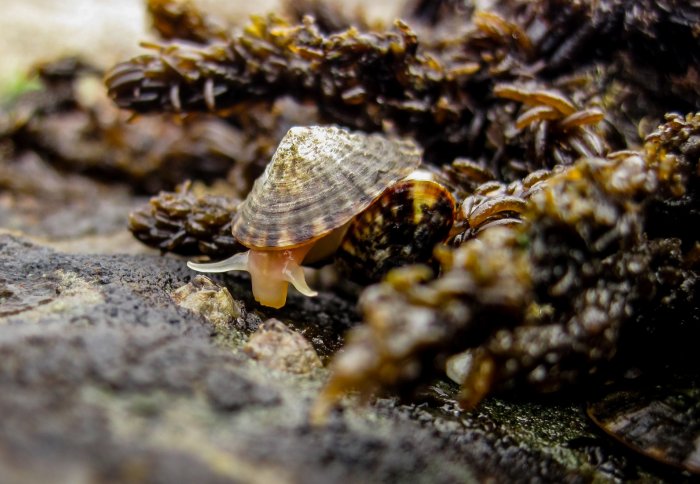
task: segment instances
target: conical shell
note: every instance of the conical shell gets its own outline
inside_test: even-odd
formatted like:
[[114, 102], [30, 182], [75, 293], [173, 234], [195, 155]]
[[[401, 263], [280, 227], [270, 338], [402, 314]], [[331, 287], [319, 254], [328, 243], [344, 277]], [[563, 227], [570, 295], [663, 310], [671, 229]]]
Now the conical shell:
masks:
[[420, 164], [421, 152], [412, 141], [391, 139], [377, 134], [354, 133], [335, 127], [294, 127], [285, 135], [262, 176], [256, 181], [250, 194], [240, 206], [233, 227], [233, 235], [241, 243], [251, 248], [265, 248], [269, 249], [292, 247], [314, 240], [345, 224], [366, 208], [389, 186], [411, 173]]

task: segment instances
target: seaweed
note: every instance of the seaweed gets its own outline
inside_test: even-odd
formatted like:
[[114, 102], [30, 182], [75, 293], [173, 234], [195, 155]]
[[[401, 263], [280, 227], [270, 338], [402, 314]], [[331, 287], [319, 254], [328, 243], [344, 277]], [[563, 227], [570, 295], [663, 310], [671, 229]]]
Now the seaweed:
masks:
[[150, 116], [134, 120], [114, 107], [101, 91], [99, 81], [101, 71], [78, 58], [68, 57], [37, 66], [36, 72], [42, 88], [21, 96], [6, 107], [0, 118], [0, 141], [8, 151], [7, 162], [26, 153], [35, 153], [50, 164], [68, 172], [85, 174], [102, 180], [126, 182], [136, 192], [154, 193], [161, 189], [171, 189], [188, 177], [211, 181], [224, 177], [234, 165], [244, 166], [254, 162], [257, 158], [256, 145], [250, 146], [244, 130], [214, 116], [208, 115], [193, 116], [181, 122], [176, 122], [163, 116]]
[[[275, 16], [255, 17], [241, 33], [227, 41], [200, 47], [176, 43], [153, 47], [157, 53], [137, 57], [114, 67], [108, 74], [106, 80], [110, 95], [119, 106], [138, 112], [180, 112], [203, 111], [225, 112], [242, 104], [266, 101], [284, 96], [314, 101], [324, 119], [353, 128], [369, 131], [396, 131], [413, 136], [437, 154], [439, 145], [466, 145], [475, 135], [470, 127], [481, 100], [489, 97], [489, 89], [496, 70], [500, 69], [499, 78], [510, 80], [514, 76], [506, 66], [497, 67], [502, 62], [511, 67], [518, 57], [523, 57], [526, 43], [507, 30], [498, 38], [486, 22], [472, 33], [474, 39], [468, 49], [462, 49], [461, 39], [454, 41], [450, 52], [422, 52], [415, 34], [409, 26], [399, 20], [386, 32], [360, 31], [354, 27], [331, 35], [324, 35], [314, 19], [308, 16], [299, 24], [291, 24]], [[445, 56], [451, 57], [449, 63], [440, 59]]]
[[169, 252], [185, 255], [193, 255], [202, 254], [215, 256], [224, 254], [228, 255], [246, 249], [235, 240], [231, 232], [232, 221], [240, 201], [229, 196], [220, 196], [209, 194], [196, 194], [190, 183], [183, 183], [174, 193], [164, 192], [151, 198], [148, 205], [136, 210], [129, 215], [129, 229], [136, 238], [148, 245], [159, 249], [164, 252]]
[[202, 44], [206, 44], [216, 40], [223, 40], [227, 38], [230, 27], [225, 20], [208, 15], [197, 8], [193, 3], [174, 0], [146, 0], [146, 9], [151, 21], [152, 28], [162, 40], [179, 40]]
[[[345, 351], [333, 360], [333, 373], [319, 405], [322, 412], [339, 395], [353, 387], [367, 393], [381, 389], [413, 391], [446, 369], [462, 384], [461, 401], [469, 409], [490, 392], [516, 388], [549, 392], [576, 382], [580, 384], [602, 370], [611, 368], [620, 347], [639, 345], [639, 333], [663, 323], [646, 311], [686, 313], [683, 324], [674, 324], [675, 331], [661, 332], [668, 340], [655, 342], [655, 346], [677, 347], [700, 333], [697, 318], [687, 311], [699, 304], [697, 272], [679, 249], [681, 242], [673, 233], [661, 233], [654, 214], [660, 199], [672, 206], [697, 184], [697, 157], [676, 156], [687, 145], [688, 135], [700, 126], [698, 115], [673, 116], [646, 141], [645, 151], [613, 153], [607, 158], [585, 158], [541, 181], [539, 189], [528, 198], [521, 224], [488, 229], [456, 248], [438, 250], [443, 272], [436, 276], [422, 266], [400, 268], [389, 274], [383, 283], [365, 289], [360, 302], [366, 324], [349, 332]], [[628, 360], [614, 363], [626, 367], [642, 364], [644, 351], [620, 352]], [[696, 197], [679, 211], [687, 215], [698, 208]], [[696, 234], [684, 239], [689, 246], [698, 243]]]
[[[256, 17], [242, 31], [200, 47], [178, 42], [148, 46], [156, 52], [142, 55], [114, 67], [106, 77], [110, 95], [120, 106], [137, 112], [229, 111], [254, 102], [267, 102], [285, 96], [315, 103], [324, 120], [367, 131], [397, 132], [412, 136], [426, 148], [426, 160], [442, 164], [465, 155], [488, 167], [501, 178], [512, 182], [534, 169], [549, 168], [555, 164], [640, 144], [644, 134], [636, 129], [641, 121], [652, 127], [669, 111], [691, 112], [698, 103], [694, 67], [699, 56], [694, 25], [700, 13], [697, 6], [683, 2], [644, 2], [640, 6], [628, 0], [566, 2], [552, 0], [535, 2], [501, 1], [489, 11], [462, 9], [456, 1], [407, 6], [406, 19], [433, 26], [419, 29], [422, 38], [406, 23], [399, 21], [386, 31], [373, 31], [359, 21], [348, 27], [341, 14], [319, 12], [319, 5], [300, 6], [288, 21], [274, 16]], [[545, 105], [538, 111], [517, 113], [519, 103], [509, 103], [496, 91], [504, 83], [532, 91], [547, 91], [568, 99], [590, 123], [583, 136], [549, 126]], [[464, 28], [454, 30], [452, 22], [441, 20], [427, 8], [450, 12], [463, 10]], [[298, 20], [300, 11], [317, 15]], [[606, 116], [599, 127], [591, 125], [601, 121], [598, 109]]]

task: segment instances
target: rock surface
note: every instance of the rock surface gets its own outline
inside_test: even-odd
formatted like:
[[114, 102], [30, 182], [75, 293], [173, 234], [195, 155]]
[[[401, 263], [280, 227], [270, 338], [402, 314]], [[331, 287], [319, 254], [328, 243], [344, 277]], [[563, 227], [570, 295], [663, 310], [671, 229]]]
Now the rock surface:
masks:
[[306, 337], [321, 356], [330, 354], [341, 344], [343, 330], [358, 320], [352, 303], [327, 292], [312, 300], [293, 295], [286, 311], [261, 311], [251, 302], [246, 278], [224, 280], [242, 311], [230, 326], [217, 326], [173, 301], [171, 293], [194, 277], [181, 260], [157, 255], [82, 255], [62, 253], [6, 233], [0, 239], [0, 481], [5, 482], [287, 482], [425, 482], [516, 481], [579, 482], [625, 478], [651, 480], [661, 471], [637, 459], [593, 430], [580, 404], [557, 401], [523, 402], [490, 399], [472, 413], [459, 413], [453, 398], [456, 388], [447, 383], [427, 390], [419, 402], [405, 403], [383, 398], [365, 407], [349, 399], [343, 411], [334, 413], [324, 425], [315, 426], [309, 423], [308, 412], [327, 374], [322, 368], [301, 375], [259, 363], [242, 349], [251, 332], [272, 316], [285, 321], [290, 328]]

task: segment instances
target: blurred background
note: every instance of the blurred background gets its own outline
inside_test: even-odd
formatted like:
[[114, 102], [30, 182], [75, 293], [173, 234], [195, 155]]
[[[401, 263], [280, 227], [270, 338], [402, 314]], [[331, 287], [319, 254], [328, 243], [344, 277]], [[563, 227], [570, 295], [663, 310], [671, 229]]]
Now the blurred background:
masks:
[[[58, 56], [80, 54], [96, 65], [105, 67], [140, 52], [138, 43], [153, 37], [149, 35], [144, 0], [2, 0], [2, 14], [0, 18], [0, 86], [15, 82], [34, 62], [54, 59]], [[278, 0], [258, 0], [254, 2], [230, 0], [194, 0], [193, 3], [222, 17], [231, 19], [238, 24], [245, 22], [247, 15], [272, 12], [279, 8]], [[401, 2], [396, 0], [377, 2], [369, 0], [351, 0], [343, 2], [346, 8], [364, 8], [369, 18], [391, 18]]]

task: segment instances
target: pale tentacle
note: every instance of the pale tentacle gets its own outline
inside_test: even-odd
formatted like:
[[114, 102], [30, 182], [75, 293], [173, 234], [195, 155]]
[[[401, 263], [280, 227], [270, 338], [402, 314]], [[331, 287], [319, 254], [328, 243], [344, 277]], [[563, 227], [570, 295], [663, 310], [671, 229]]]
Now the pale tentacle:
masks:
[[245, 251], [247, 252], [238, 253], [224, 260], [212, 263], [196, 263], [189, 261], [187, 262], [187, 266], [191, 269], [201, 272], [218, 273], [238, 270], [245, 271], [249, 271], [248, 260], [250, 251]]
[[318, 295], [318, 293], [310, 288], [305, 280], [305, 276], [302, 267], [297, 264], [290, 261], [285, 267], [282, 273], [286, 281], [290, 282], [294, 286], [297, 291], [306, 296], [313, 297]]

